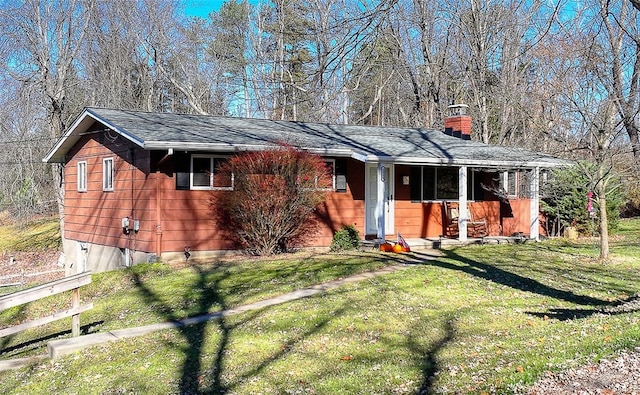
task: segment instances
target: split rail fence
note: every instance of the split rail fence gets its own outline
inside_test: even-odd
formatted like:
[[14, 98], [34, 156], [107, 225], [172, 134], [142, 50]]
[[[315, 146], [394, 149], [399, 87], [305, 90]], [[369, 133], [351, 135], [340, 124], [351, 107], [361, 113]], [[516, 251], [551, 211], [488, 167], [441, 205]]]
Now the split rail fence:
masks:
[[89, 303], [81, 306], [80, 303], [79, 291], [80, 287], [91, 283], [91, 272], [84, 272], [28, 289], [16, 292], [0, 297], [0, 312], [12, 307], [18, 306], [71, 290], [71, 308], [66, 310], [57, 312], [48, 316], [5, 328], [0, 329], [0, 338], [43, 325], [71, 316], [72, 318], [72, 336], [76, 337], [80, 335], [80, 313], [89, 310], [93, 308], [93, 303]]

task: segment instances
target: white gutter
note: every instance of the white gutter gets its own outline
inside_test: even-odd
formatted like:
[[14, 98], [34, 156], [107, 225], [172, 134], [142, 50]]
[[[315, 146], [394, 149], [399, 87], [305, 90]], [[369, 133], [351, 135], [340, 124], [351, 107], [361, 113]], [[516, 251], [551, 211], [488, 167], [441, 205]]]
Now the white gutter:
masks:
[[[215, 143], [185, 143], [166, 141], [149, 141], [143, 144], [143, 148], [147, 150], [165, 150], [169, 149], [189, 151], [229, 152], [258, 151], [272, 149], [280, 146], [274, 143], [269, 145], [247, 144]], [[354, 151], [347, 149], [326, 149], [302, 147], [297, 148], [322, 156], [353, 157]]]
[[553, 161], [554, 158], [550, 158], [550, 161], [518, 161], [496, 160], [473, 160], [463, 159], [465, 160], [430, 158], [415, 158], [399, 157], [394, 160], [394, 164], [407, 165], [425, 164], [444, 165], [478, 167], [493, 167], [497, 168], [502, 167], [517, 167], [528, 168], [541, 167], [545, 168], [554, 167], [563, 167], [569, 165], [571, 162], [561, 160]]

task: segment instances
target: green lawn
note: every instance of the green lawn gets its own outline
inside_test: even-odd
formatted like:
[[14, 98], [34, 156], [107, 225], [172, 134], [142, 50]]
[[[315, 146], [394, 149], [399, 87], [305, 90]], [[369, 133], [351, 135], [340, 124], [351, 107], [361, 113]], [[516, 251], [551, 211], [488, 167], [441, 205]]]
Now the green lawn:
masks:
[[0, 212], [0, 253], [9, 250], [15, 251], [40, 250], [60, 247], [60, 230], [58, 218], [46, 217], [28, 221], [6, 221], [10, 224], [3, 224], [6, 220], [4, 213]]
[[[560, 239], [527, 244], [474, 246], [444, 250], [442, 257], [432, 261], [424, 254], [383, 254], [370, 251], [350, 254], [298, 254], [275, 259], [246, 259], [174, 268], [159, 264], [138, 266], [130, 270], [94, 275], [94, 282], [82, 292], [82, 301], [93, 301], [95, 308], [80, 317], [86, 334], [181, 318], [243, 305], [310, 285], [402, 262], [406, 257], [422, 261], [390, 274], [348, 285], [323, 294], [182, 329], [160, 331], [151, 335], [96, 347], [53, 361], [43, 361], [22, 369], [0, 373], [0, 386], [8, 393], [98, 393], [357, 394], [472, 393], [521, 393], [547, 370], [559, 370], [587, 363], [640, 345], [640, 311], [623, 312], [611, 307], [633, 298], [640, 288], [640, 220], [624, 221], [620, 232], [612, 237], [612, 261], [605, 265], [598, 262], [593, 239], [572, 243]], [[3, 359], [42, 353], [48, 340], [69, 336], [70, 320], [65, 320], [0, 341]], [[13, 309], [0, 314], [0, 324], [5, 325], [65, 308], [66, 298], [52, 298], [24, 309]]]

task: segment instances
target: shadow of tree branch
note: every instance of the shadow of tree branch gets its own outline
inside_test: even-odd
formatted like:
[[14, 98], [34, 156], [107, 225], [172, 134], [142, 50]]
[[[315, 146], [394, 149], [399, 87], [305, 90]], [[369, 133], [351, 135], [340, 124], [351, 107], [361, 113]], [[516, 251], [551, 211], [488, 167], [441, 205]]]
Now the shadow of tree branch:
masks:
[[460, 263], [460, 265], [450, 263], [440, 259], [425, 260], [424, 264], [459, 271], [499, 284], [523, 291], [530, 292], [543, 296], [546, 296], [580, 305], [597, 306], [604, 306], [610, 304], [609, 302], [588, 296], [576, 294], [572, 292], [552, 287], [542, 283], [537, 280], [506, 271], [493, 265], [466, 258], [458, 254], [452, 250], [443, 250], [444, 257]]
[[454, 325], [452, 319], [447, 319], [444, 323], [444, 335], [439, 340], [432, 344], [427, 348], [419, 344], [413, 336], [408, 337], [408, 347], [415, 352], [424, 356], [420, 362], [422, 373], [423, 381], [418, 392], [419, 395], [424, 395], [431, 394], [433, 390], [433, 386], [437, 372], [441, 369], [438, 362], [437, 357], [438, 352], [443, 349], [446, 345], [454, 339]]
[[[202, 348], [206, 340], [205, 336], [208, 322], [203, 322], [193, 325], [179, 326], [177, 329], [187, 343], [186, 349], [182, 350], [185, 356], [182, 368], [180, 383], [180, 393], [187, 394], [201, 394], [200, 384], [202, 380], [201, 373], [201, 364]], [[209, 310], [212, 306], [219, 306], [224, 311], [227, 307], [224, 297], [219, 291], [219, 283], [229, 276], [224, 273], [212, 282], [208, 282], [208, 275], [217, 269], [215, 265], [208, 271], [194, 264], [193, 269], [197, 272], [198, 278], [194, 287], [203, 291], [194, 302], [198, 305], [196, 311], [204, 312]], [[161, 298], [148, 286], [144, 282], [141, 275], [136, 272], [132, 273], [135, 286], [139, 289], [144, 300], [151, 306], [156, 306], [156, 310], [168, 321], [177, 321], [184, 317], [179, 317], [170, 307], [162, 303]], [[223, 395], [227, 390], [220, 380], [220, 373], [223, 362], [224, 352], [227, 346], [230, 331], [223, 316], [216, 321], [221, 331], [220, 343], [216, 355], [216, 359], [211, 391]]]

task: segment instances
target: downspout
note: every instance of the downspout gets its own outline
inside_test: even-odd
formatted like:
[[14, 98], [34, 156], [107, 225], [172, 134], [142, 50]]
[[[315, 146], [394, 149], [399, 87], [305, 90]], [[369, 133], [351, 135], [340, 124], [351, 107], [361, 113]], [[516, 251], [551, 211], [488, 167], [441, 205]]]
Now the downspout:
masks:
[[161, 201], [162, 203], [161, 194], [162, 189], [161, 186], [161, 174], [160, 167], [169, 159], [170, 159], [174, 152], [173, 148], [169, 148], [167, 153], [164, 157], [160, 159], [156, 165], [156, 172], [155, 176], [156, 182], [156, 226], [155, 224], [156, 232], [156, 255], [159, 259], [162, 254], [162, 218]]

